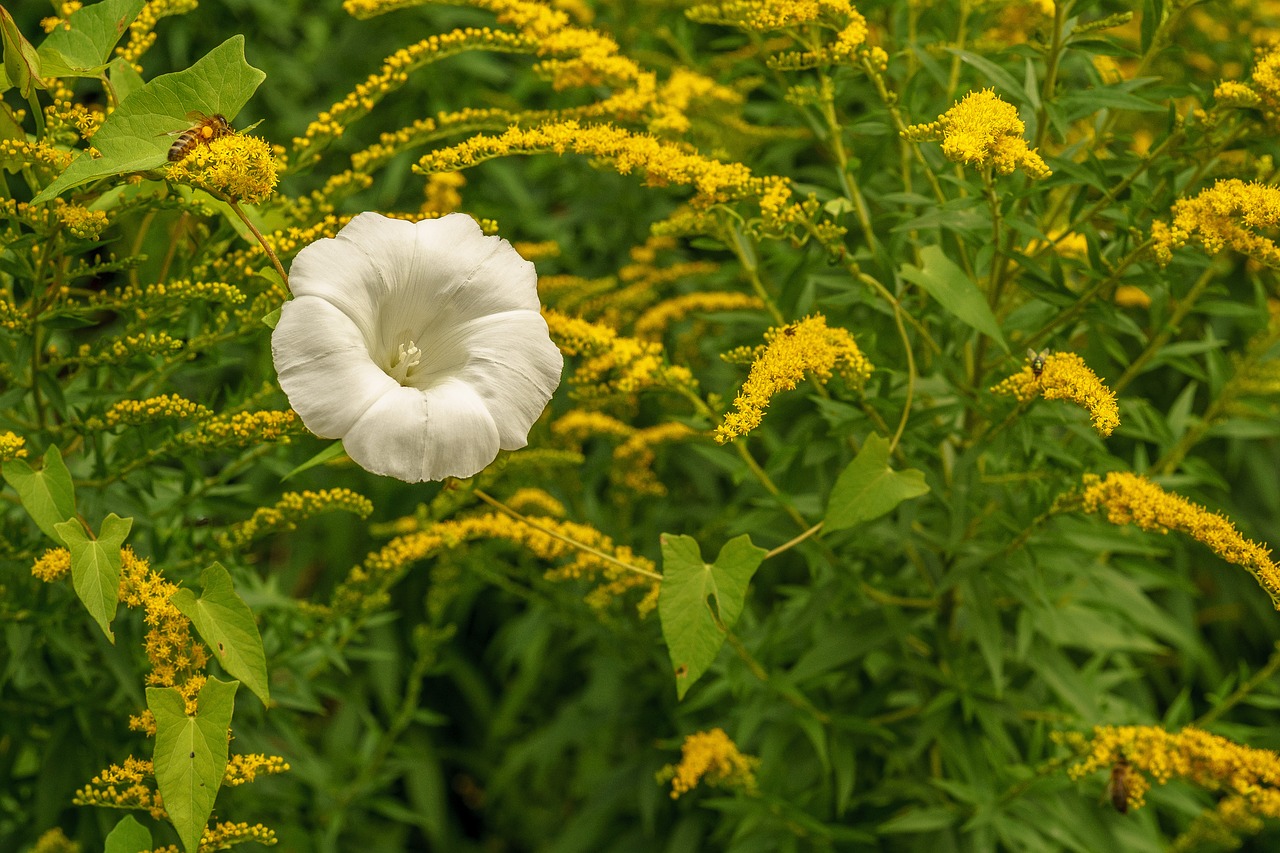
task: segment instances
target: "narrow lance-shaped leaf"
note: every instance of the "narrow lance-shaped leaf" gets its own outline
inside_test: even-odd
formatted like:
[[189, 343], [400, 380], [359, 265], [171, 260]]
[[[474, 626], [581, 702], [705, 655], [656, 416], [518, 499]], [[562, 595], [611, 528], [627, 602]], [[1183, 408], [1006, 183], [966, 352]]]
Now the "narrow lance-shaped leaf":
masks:
[[244, 56], [244, 36], [238, 35], [229, 39], [185, 70], [157, 77], [132, 94], [113, 111], [93, 137], [94, 148], [101, 156], [80, 155], [46, 188], [33, 199], [33, 204], [47, 201], [65, 191], [102, 177], [158, 168], [167, 162], [167, 153], [174, 140], [166, 134], [190, 127], [189, 112], [219, 113], [230, 119], [242, 108], [265, 77], [261, 71], [248, 65]]
[[920, 285], [946, 310], [968, 325], [995, 340], [1006, 353], [1010, 351], [996, 320], [980, 290], [963, 269], [946, 257], [938, 246], [929, 246], [921, 250], [920, 255], [923, 266], [919, 268], [908, 264], [903, 266], [900, 271], [902, 277]]
[[213, 809], [216, 796], [224, 778], [228, 759], [228, 739], [238, 681], [224, 682], [209, 677], [198, 696], [195, 716], [187, 716], [183, 697], [176, 688], [147, 688], [147, 704], [156, 721], [156, 735], [153, 756], [154, 773], [164, 806], [185, 850], [194, 853]]
[[742, 535], [724, 544], [713, 565], [702, 561], [699, 544], [691, 537], [662, 534], [663, 572], [658, 605], [662, 629], [675, 673], [678, 697], [682, 699], [689, 688], [710, 666], [741, 613], [749, 581], [767, 552], [751, 544], [749, 535]]
[[824, 526], [827, 531], [839, 530], [883, 516], [904, 501], [930, 492], [923, 473], [915, 469], [896, 471], [889, 467], [889, 445], [886, 438], [873, 433], [866, 440], [858, 455], [839, 476], [830, 496]]
[[16, 459], [3, 464], [3, 479], [17, 491], [23, 506], [41, 530], [55, 541], [63, 542], [54, 526], [75, 517], [74, 487], [70, 473], [57, 447], [51, 445], [45, 452], [43, 469], [35, 472], [24, 460]]
[[112, 512], [103, 521], [97, 539], [89, 538], [79, 520], [66, 521], [54, 527], [70, 551], [73, 582], [77, 595], [110, 641], [115, 642], [110, 626], [117, 608], [121, 559], [120, 550], [132, 526], [132, 518], [120, 518]]
[[263, 644], [251, 610], [235, 591], [231, 576], [220, 563], [214, 562], [201, 575], [202, 595], [197, 599], [190, 589], [180, 589], [170, 597], [171, 603], [191, 621], [206, 644], [210, 646], [219, 662], [228, 673], [239, 679], [268, 706], [269, 702], [268, 680]]

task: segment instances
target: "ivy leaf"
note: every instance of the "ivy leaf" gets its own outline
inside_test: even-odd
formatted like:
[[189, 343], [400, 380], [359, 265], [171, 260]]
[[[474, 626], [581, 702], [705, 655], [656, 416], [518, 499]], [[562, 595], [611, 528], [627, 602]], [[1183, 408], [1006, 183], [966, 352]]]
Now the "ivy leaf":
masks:
[[121, 563], [120, 550], [131, 528], [132, 518], [121, 518], [112, 513], [103, 520], [98, 538], [89, 538], [79, 520], [67, 521], [54, 526], [58, 534], [70, 551], [73, 582], [76, 593], [109, 640], [114, 644], [114, 636], [109, 627], [117, 608], [120, 567]]
[[889, 467], [889, 442], [883, 437], [873, 433], [867, 439], [858, 455], [839, 476], [830, 496], [824, 526], [827, 531], [836, 531], [883, 516], [904, 501], [930, 492], [922, 472], [916, 469], [909, 469], [899, 472]]
[[151, 832], [131, 815], [126, 815], [116, 825], [108, 835], [105, 841], [104, 853], [148, 853], [153, 847]]
[[42, 74], [47, 77], [98, 77], [111, 59], [111, 51], [145, 4], [145, 0], [105, 0], [101, 2], [81, 8], [71, 14], [67, 20], [68, 27], [58, 26], [44, 40], [38, 50], [42, 63]]
[[994, 339], [1006, 353], [1010, 351], [997, 322], [979, 288], [959, 266], [946, 257], [941, 248], [932, 245], [921, 250], [920, 255], [923, 265], [920, 269], [907, 263], [900, 270], [902, 277], [920, 285], [946, 310], [968, 325]]
[[52, 444], [45, 452], [43, 470], [36, 472], [24, 460], [16, 459], [3, 463], [3, 479], [16, 490], [23, 506], [41, 530], [52, 539], [63, 542], [54, 526], [75, 517], [74, 488], [69, 470], [65, 464], [57, 447]]
[[164, 806], [185, 850], [194, 853], [211, 814], [218, 790], [223, 781], [228, 760], [228, 738], [238, 681], [225, 682], [209, 677], [198, 696], [195, 716], [186, 716], [184, 698], [176, 688], [147, 688], [147, 704], [156, 721], [156, 732], [153, 760], [154, 773]]
[[767, 550], [752, 545], [749, 536], [745, 534], [725, 543], [714, 564], [707, 564], [702, 559], [698, 542], [689, 536], [661, 536], [663, 560], [663, 573], [658, 606], [662, 629], [675, 673], [678, 698], [682, 699], [687, 691], [711, 665], [741, 612], [749, 580], [764, 559]]
[[265, 77], [263, 72], [247, 64], [244, 55], [244, 37], [236, 34], [185, 70], [158, 76], [133, 93], [114, 110], [93, 137], [94, 148], [102, 155], [95, 158], [83, 153], [47, 187], [32, 200], [33, 204], [47, 201], [63, 192], [96, 179], [124, 173], [156, 169], [167, 162], [167, 153], [174, 140], [166, 134], [190, 128], [189, 112], [219, 113], [231, 119], [242, 108]]
[[269, 691], [264, 648], [252, 611], [236, 592], [229, 572], [219, 563], [215, 562], [202, 573], [200, 581], [204, 593], [197, 599], [191, 589], [180, 589], [170, 597], [170, 602], [193, 623], [204, 642], [213, 650], [218, 661], [228, 673], [242, 681], [265, 705], [269, 705]]

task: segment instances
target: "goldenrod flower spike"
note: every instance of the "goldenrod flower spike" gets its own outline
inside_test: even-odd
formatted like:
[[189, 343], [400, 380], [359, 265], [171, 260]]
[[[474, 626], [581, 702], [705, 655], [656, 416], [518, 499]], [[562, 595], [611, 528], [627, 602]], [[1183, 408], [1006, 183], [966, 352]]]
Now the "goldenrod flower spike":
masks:
[[1094, 475], [1086, 475], [1083, 499], [1085, 512], [1105, 510], [1108, 521], [1116, 525], [1133, 523], [1145, 530], [1163, 533], [1174, 530], [1186, 533], [1206, 545], [1226, 561], [1243, 567], [1251, 573], [1280, 609], [1280, 568], [1273, 560], [1269, 549], [1244, 537], [1227, 518], [1218, 513], [1214, 513], [1178, 495], [1168, 492], [1144, 477], [1126, 472], [1111, 472], [1103, 480]]
[[251, 136], [232, 134], [197, 147], [181, 160], [169, 166], [167, 175], [170, 180], [201, 188], [222, 199], [255, 204], [265, 200], [271, 196], [277, 183], [277, 164], [270, 146], [265, 140]]
[[668, 765], [657, 775], [660, 781], [670, 781], [672, 786], [671, 799], [677, 799], [701, 783], [714, 787], [726, 787], [742, 789], [749, 792], [754, 791], [756, 786], [755, 771], [759, 764], [759, 758], [743, 754], [722, 729], [715, 728], [706, 732], [698, 732], [687, 736], [682, 746], [682, 758], [678, 765]]
[[993, 167], [998, 174], [1008, 174], [1020, 167], [1031, 178], [1045, 178], [1052, 172], [1037, 152], [1029, 148], [1024, 138], [1025, 124], [1019, 119], [1016, 107], [997, 97], [992, 89], [979, 92], [971, 92], [932, 123], [913, 125], [901, 132], [904, 137], [916, 141], [941, 141], [944, 155], [953, 162], [982, 167]]
[[861, 352], [851, 334], [844, 328], [829, 328], [820, 313], [780, 329], [772, 329], [765, 334], [766, 345], [758, 349], [748, 377], [734, 402], [735, 411], [728, 414], [716, 431], [716, 442], [723, 443], [747, 434], [758, 426], [772, 397], [781, 391], [794, 389], [808, 371], [821, 383], [828, 381], [837, 369], [852, 384], [860, 386], [870, 377], [873, 367]]
[[1184, 246], [1194, 237], [1199, 239], [1208, 254], [1215, 255], [1226, 246], [1271, 267], [1280, 267], [1280, 249], [1271, 237], [1258, 232], [1280, 228], [1280, 188], [1255, 182], [1247, 183], [1238, 179], [1220, 180], [1193, 198], [1179, 200], [1172, 206], [1172, 222], [1154, 221], [1151, 230], [1155, 256], [1162, 266], [1170, 262], [1173, 248]]
[[1094, 428], [1102, 436], [1109, 436], [1119, 424], [1119, 411], [1114, 394], [1076, 353], [1060, 352], [1045, 356], [1040, 370], [1036, 371], [1031, 363], [991, 388], [994, 393], [1014, 396], [1020, 402], [1028, 402], [1039, 395], [1049, 400], [1064, 399], [1076, 403], [1090, 414]]

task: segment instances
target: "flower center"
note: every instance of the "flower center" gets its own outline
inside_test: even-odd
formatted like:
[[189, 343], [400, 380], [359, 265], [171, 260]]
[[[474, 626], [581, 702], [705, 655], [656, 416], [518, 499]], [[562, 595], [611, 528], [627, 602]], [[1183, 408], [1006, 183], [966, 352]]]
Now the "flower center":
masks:
[[398, 352], [393, 358], [386, 371], [388, 375], [402, 385], [409, 385], [408, 378], [409, 373], [421, 363], [422, 353], [414, 341], [410, 341], [406, 344], [399, 344]]

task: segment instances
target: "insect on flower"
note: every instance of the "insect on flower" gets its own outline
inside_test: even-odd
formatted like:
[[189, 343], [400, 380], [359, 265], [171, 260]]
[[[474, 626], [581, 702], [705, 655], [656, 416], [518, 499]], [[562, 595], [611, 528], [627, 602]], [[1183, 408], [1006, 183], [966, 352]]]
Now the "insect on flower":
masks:
[[1107, 786], [1107, 795], [1113, 807], [1121, 814], [1126, 814], [1129, 808], [1129, 786], [1131, 773], [1129, 761], [1121, 755], [1117, 760], [1111, 771]]
[[187, 118], [197, 123], [185, 130], [170, 132], [166, 135], [177, 136], [167, 155], [168, 162], [176, 162], [182, 160], [199, 146], [235, 132], [226, 118], [221, 114], [207, 115], [199, 111], [187, 112]]
[[1046, 358], [1050, 354], [1047, 348], [1039, 351], [1038, 353], [1032, 349], [1027, 349], [1027, 354], [1030, 361], [1030, 366], [1033, 373], [1036, 378], [1040, 377], [1044, 367]]

